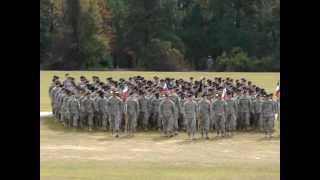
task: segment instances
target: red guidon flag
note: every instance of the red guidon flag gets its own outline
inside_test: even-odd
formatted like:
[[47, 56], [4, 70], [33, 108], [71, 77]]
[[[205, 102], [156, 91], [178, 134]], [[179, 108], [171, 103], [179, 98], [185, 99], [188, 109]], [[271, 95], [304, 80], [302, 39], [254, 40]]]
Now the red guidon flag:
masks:
[[277, 86], [275, 90], [275, 93], [274, 93], [276, 97], [280, 97], [280, 81], [278, 81], [277, 84]]

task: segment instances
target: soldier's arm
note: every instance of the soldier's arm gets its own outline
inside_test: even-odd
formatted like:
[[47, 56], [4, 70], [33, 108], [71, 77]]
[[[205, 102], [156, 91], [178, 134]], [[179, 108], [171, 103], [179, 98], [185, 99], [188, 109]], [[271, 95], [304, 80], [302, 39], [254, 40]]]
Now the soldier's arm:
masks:
[[138, 102], [136, 102], [136, 112], [139, 113], [140, 111], [140, 107]]
[[163, 110], [162, 112], [163, 108], [162, 105], [163, 107], [163, 102], [160, 102], [159, 109], [159, 118], [162, 118]]

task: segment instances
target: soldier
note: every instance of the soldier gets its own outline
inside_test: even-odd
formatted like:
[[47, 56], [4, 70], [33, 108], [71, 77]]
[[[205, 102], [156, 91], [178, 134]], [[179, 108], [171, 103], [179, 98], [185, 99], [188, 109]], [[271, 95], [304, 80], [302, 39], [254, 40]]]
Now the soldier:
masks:
[[166, 92], [165, 97], [165, 98], [160, 104], [159, 118], [163, 119], [162, 120], [163, 127], [163, 131], [165, 135], [165, 136], [172, 137], [173, 135], [174, 122], [175, 118], [176, 110], [174, 103], [174, 102], [171, 101], [168, 94]]
[[215, 121], [215, 125], [217, 132], [217, 136], [221, 135], [223, 138], [225, 134], [225, 112], [227, 112], [227, 106], [226, 102], [221, 99], [221, 93], [218, 94], [218, 99], [212, 104], [212, 108], [214, 115]]
[[132, 92], [130, 92], [129, 96], [125, 103], [125, 106], [124, 111], [127, 116], [127, 127], [125, 128], [128, 128], [129, 135], [133, 136], [133, 134], [136, 130], [137, 122], [138, 115], [140, 111], [139, 108], [139, 103], [136, 97], [134, 97], [134, 93]]
[[140, 119], [142, 122], [142, 126], [146, 132], [148, 130], [149, 120], [149, 114], [150, 104], [149, 104], [150, 102], [148, 98], [146, 97], [145, 92], [141, 91], [140, 94], [140, 96], [138, 100], [140, 109]]
[[226, 115], [226, 135], [228, 136], [232, 136], [234, 131], [236, 130], [236, 122], [237, 106], [236, 100], [232, 98], [232, 93], [229, 91], [227, 91], [227, 97], [226, 102], [227, 106]]
[[239, 117], [238, 121], [239, 129], [243, 129], [247, 130], [249, 128], [250, 124], [250, 113], [251, 101], [249, 97], [247, 95], [247, 91], [244, 90], [243, 93], [243, 95], [239, 97], [238, 102]]
[[260, 132], [262, 129], [262, 123], [261, 119], [262, 120], [260, 116], [261, 114], [261, 108], [262, 102], [260, 98], [260, 96], [261, 95], [257, 94], [255, 99], [252, 103], [253, 117], [254, 123], [254, 127], [257, 128]]
[[94, 124], [93, 122], [95, 128], [100, 129], [98, 128], [102, 127], [102, 112], [100, 111], [99, 102], [102, 97], [97, 94], [101, 92], [100, 91], [96, 91], [98, 92], [95, 92], [91, 94], [91, 98], [93, 102], [94, 108], [94, 116], [93, 120]]
[[121, 116], [124, 110], [122, 100], [117, 96], [118, 94], [117, 92], [113, 91], [111, 96], [108, 101], [109, 113], [109, 120], [110, 128], [113, 136], [115, 133], [115, 137], [119, 137], [120, 122], [122, 117]]
[[159, 108], [161, 100], [158, 92], [156, 93], [155, 94], [154, 98], [152, 98], [151, 103], [151, 107], [152, 119], [153, 125], [155, 125], [160, 132], [161, 130], [161, 121], [159, 117], [159, 109], [161, 108]]
[[76, 96], [76, 95], [73, 94], [71, 97], [70, 104], [70, 117], [72, 125], [74, 128], [78, 128], [78, 123], [80, 115], [80, 105], [79, 100]]
[[180, 96], [181, 96], [180, 102], [179, 107], [180, 105], [180, 112], [178, 121], [179, 125], [179, 127], [180, 127], [184, 130], [186, 130], [186, 123], [183, 117], [183, 114], [182, 109], [184, 108], [184, 104], [186, 100], [185, 98], [185, 94], [182, 92]]
[[106, 97], [104, 97], [104, 93], [101, 91], [99, 91], [99, 97], [97, 101], [98, 108], [98, 112], [101, 119], [101, 124], [103, 132], [104, 131], [106, 131], [108, 126], [108, 101]]
[[210, 129], [210, 125], [211, 109], [211, 104], [209, 100], [207, 99], [207, 95], [205, 94], [204, 93], [203, 97], [198, 104], [199, 110], [198, 109], [199, 115], [200, 128], [201, 134], [202, 139], [203, 137], [204, 133], [206, 137], [204, 138], [209, 139], [208, 134]]
[[270, 138], [272, 137], [273, 127], [274, 129], [274, 124], [276, 109], [276, 104], [272, 99], [273, 94], [270, 94], [266, 96], [265, 101], [262, 102], [261, 114], [263, 123], [263, 127], [265, 135]]
[[64, 95], [66, 96], [63, 96], [61, 107], [61, 121], [63, 124], [63, 125], [68, 127], [70, 125], [69, 120], [70, 122], [70, 110], [69, 106], [70, 94], [71, 93], [68, 89], [64, 89]]
[[84, 100], [83, 104], [85, 109], [85, 114], [87, 118], [86, 121], [87, 119], [88, 128], [89, 126], [89, 131], [92, 131], [93, 127], [94, 123], [93, 125], [94, 111], [94, 102], [91, 97], [90, 94], [92, 94], [88, 91], [85, 96], [83, 102]]
[[82, 89], [80, 91], [79, 101], [80, 107], [80, 111], [79, 126], [81, 128], [83, 128], [87, 126], [87, 115], [85, 107], [85, 102], [84, 104], [86, 97], [85, 99], [86, 95], [86, 90]]
[[192, 99], [192, 94], [190, 93], [184, 103], [183, 106], [182, 110], [183, 118], [185, 122], [186, 126], [186, 130], [189, 138], [192, 140], [194, 139], [195, 131], [196, 133], [196, 119], [198, 111], [197, 103]]
[[170, 97], [170, 99], [174, 102], [176, 110], [174, 125], [174, 134], [177, 135], [178, 135], [178, 130], [179, 128], [178, 123], [178, 119], [180, 111], [180, 99], [174, 90], [172, 90], [169, 97]]

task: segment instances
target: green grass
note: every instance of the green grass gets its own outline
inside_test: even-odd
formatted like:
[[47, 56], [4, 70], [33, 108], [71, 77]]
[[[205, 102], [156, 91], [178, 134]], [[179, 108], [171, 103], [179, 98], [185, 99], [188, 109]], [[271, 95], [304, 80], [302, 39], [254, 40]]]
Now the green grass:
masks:
[[113, 138], [109, 132], [88, 132], [84, 130], [74, 130], [64, 128], [61, 124], [57, 123], [51, 118], [42, 118], [40, 122], [40, 173], [41, 179], [52, 180], [97, 180], [101, 179], [116, 180], [128, 179], [133, 180], [199, 180], [210, 180], [215, 179], [220, 180], [275, 180], [280, 179], [280, 141], [278, 136], [270, 140], [265, 139], [262, 134], [256, 133], [238, 133], [232, 138], [220, 139], [214, 138], [213, 134], [210, 134], [211, 140], [204, 140], [198, 139], [194, 141], [187, 140], [186, 134], [182, 132], [177, 136], [169, 139], [161, 137], [158, 132], [138, 132], [133, 139], [123, 135], [118, 139]]
[[[210, 134], [211, 140], [200, 140], [188, 141], [186, 135], [183, 131], [177, 136], [169, 139], [160, 137], [158, 132], [137, 132], [134, 138], [129, 138], [122, 135], [119, 139], [112, 138], [110, 132], [88, 132], [84, 130], [77, 130], [67, 129], [50, 118], [42, 118], [40, 122], [40, 173], [41, 179], [50, 180], [120, 180], [124, 179], [133, 180], [213, 180], [280, 180], [280, 150], [279, 125], [277, 121], [276, 126], [275, 138], [268, 140], [264, 138], [262, 134], [252, 132], [248, 133], [238, 133], [232, 138], [221, 139], [213, 138], [213, 134]], [[40, 111], [51, 111], [48, 93], [48, 88], [53, 75], [57, 75], [63, 78], [66, 72], [77, 78], [81, 75], [89, 77], [96, 75], [103, 79], [110, 77], [117, 79], [131, 76], [140, 75], [150, 79], [155, 75], [162, 77], [170, 77], [187, 79], [192, 76], [198, 79], [202, 76], [211, 77], [219, 76], [237, 79], [245, 78], [264, 88], [269, 92], [273, 92], [280, 73], [210, 73], [188, 72], [152, 72], [116, 71], [111, 72], [75, 71], [40, 71]]]
[[131, 76], [141, 75], [148, 79], [152, 79], [153, 75], [157, 75], [162, 78], [166, 77], [170, 77], [188, 79], [192, 76], [196, 79], [198, 79], [203, 76], [211, 78], [219, 76], [220, 77], [228, 77], [236, 79], [245, 78], [251, 81], [255, 84], [266, 89], [269, 92], [273, 92], [276, 86], [276, 82], [280, 77], [280, 73], [221, 73], [199, 72], [149, 72], [127, 71], [40, 71], [40, 111], [51, 111], [49, 99], [48, 94], [48, 88], [50, 84], [53, 75], [58, 75], [63, 80], [65, 72], [68, 72], [72, 76], [73, 76], [79, 80], [80, 75], [84, 75], [89, 78], [95, 75], [99, 76], [104, 82], [107, 77], [112, 77], [115, 79], [123, 78], [127, 78]]

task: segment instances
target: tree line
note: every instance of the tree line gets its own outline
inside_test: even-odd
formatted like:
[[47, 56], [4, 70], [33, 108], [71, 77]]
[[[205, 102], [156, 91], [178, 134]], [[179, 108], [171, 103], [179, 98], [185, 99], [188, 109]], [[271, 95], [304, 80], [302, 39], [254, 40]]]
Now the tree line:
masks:
[[[40, 66], [44, 69], [84, 69], [101, 67], [114, 68], [137, 68], [151, 70], [185, 70], [240, 71], [280, 71], [280, 0], [138, 0], [40, 0]], [[208, 56], [211, 56], [212, 64], [208, 65]]]

